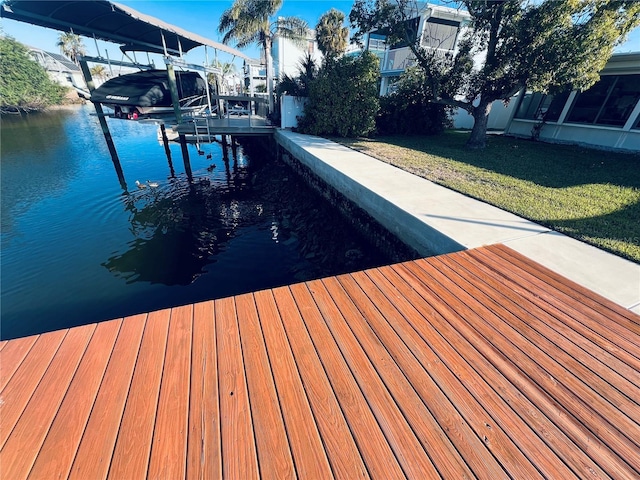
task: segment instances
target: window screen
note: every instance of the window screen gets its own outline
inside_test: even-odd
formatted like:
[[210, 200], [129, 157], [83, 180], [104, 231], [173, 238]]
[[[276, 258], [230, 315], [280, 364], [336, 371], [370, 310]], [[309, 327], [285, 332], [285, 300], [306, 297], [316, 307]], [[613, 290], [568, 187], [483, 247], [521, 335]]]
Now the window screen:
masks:
[[450, 50], [454, 49], [457, 35], [460, 24], [461, 23], [453, 21], [431, 17], [425, 21], [422, 38], [422, 45], [427, 47]]
[[640, 75], [610, 75], [601, 77], [601, 80], [589, 89], [577, 95], [576, 100], [568, 118], [569, 122], [577, 123], [594, 124], [622, 127], [628, 120], [632, 111], [640, 98]]
[[629, 118], [632, 111], [640, 98], [640, 75], [628, 75], [624, 76], [620, 76], [613, 86], [601, 112], [596, 121], [597, 124], [616, 126], [623, 127]]
[[558, 120], [568, 97], [570, 92], [564, 92], [557, 95], [547, 95], [539, 93], [526, 93], [516, 113], [515, 118], [535, 120], [543, 120], [553, 122]]

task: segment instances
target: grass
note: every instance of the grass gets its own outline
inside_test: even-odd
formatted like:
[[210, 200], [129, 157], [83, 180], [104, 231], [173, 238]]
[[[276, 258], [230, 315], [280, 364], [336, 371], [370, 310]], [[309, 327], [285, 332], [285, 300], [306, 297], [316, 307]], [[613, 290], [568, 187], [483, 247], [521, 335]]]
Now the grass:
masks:
[[490, 136], [485, 151], [472, 151], [465, 148], [468, 133], [448, 132], [436, 137], [379, 137], [375, 139], [335, 139], [343, 144], [439, 184], [486, 202], [630, 260], [640, 263], [640, 154], [613, 153], [573, 146], [548, 144], [499, 136]]

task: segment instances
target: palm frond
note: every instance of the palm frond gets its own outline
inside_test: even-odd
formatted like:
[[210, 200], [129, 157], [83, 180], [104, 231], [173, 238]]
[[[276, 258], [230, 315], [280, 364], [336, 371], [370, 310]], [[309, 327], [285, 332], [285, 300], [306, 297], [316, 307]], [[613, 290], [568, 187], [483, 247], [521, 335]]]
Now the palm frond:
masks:
[[309, 26], [306, 21], [297, 17], [283, 17], [285, 18], [280, 18], [272, 24], [271, 30], [274, 35], [291, 40], [295, 44], [302, 47], [310, 34]]

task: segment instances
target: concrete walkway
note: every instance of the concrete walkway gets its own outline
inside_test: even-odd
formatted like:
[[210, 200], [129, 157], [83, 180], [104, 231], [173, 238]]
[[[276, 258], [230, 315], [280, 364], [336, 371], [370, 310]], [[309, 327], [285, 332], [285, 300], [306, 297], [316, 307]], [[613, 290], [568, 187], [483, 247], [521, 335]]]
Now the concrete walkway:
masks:
[[495, 207], [453, 191], [349, 148], [322, 138], [299, 134], [279, 129], [275, 136], [277, 142], [322, 179], [365, 210], [381, 224], [423, 255], [441, 254], [493, 244], [502, 243], [564, 276], [635, 312], [640, 314], [640, 265], [631, 262], [551, 230]]

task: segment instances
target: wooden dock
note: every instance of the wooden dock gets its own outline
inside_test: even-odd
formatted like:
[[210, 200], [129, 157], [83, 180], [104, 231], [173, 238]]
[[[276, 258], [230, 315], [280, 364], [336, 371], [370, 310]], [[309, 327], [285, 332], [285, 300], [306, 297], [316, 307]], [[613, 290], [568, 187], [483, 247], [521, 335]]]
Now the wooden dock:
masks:
[[0, 476], [7, 479], [110, 478], [344, 479], [581, 478], [640, 478], [640, 317], [549, 271], [502, 245], [482, 248], [100, 323], [0, 343]]
[[254, 115], [250, 117], [247, 115], [233, 115], [228, 118], [223, 118], [207, 117], [187, 119], [177, 126], [175, 130], [179, 134], [183, 134], [190, 138], [198, 139], [198, 136], [202, 140], [218, 135], [232, 135], [243, 136], [272, 135], [276, 128], [267, 121], [266, 118]]

